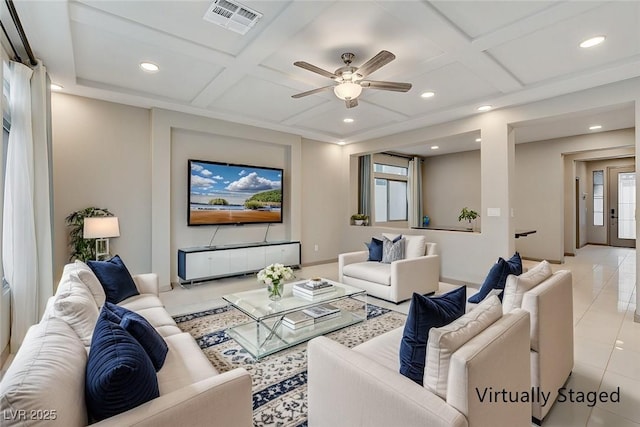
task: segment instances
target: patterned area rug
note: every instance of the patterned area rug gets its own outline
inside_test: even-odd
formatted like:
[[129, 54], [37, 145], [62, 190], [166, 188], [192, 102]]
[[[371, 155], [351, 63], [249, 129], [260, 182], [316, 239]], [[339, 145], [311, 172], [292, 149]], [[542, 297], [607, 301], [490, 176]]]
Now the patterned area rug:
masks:
[[[226, 328], [251, 320], [240, 311], [228, 306], [191, 314], [173, 317], [180, 329], [191, 334], [218, 371], [225, 372], [238, 367], [243, 367], [251, 374], [253, 385], [253, 426], [307, 426], [307, 381], [306, 342], [266, 357], [257, 361], [236, 342], [225, 333]], [[330, 333], [328, 337], [349, 347], [355, 346], [376, 336], [403, 325], [406, 319], [406, 315], [369, 304], [367, 321]]]

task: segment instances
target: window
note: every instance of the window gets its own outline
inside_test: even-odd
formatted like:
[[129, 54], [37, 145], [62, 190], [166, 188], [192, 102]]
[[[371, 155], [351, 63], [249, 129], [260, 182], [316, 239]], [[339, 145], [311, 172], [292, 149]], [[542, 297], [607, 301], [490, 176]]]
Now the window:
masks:
[[374, 210], [375, 222], [404, 221], [408, 221], [407, 179], [408, 173], [408, 166], [393, 165], [381, 163], [374, 163], [374, 197], [375, 205]]
[[604, 226], [604, 174], [603, 170], [597, 170], [593, 172], [593, 226]]

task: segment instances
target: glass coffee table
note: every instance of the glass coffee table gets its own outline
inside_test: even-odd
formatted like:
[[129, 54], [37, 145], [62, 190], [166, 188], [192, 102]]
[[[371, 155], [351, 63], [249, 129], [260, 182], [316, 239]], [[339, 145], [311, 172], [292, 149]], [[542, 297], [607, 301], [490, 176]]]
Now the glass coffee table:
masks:
[[[293, 295], [293, 284], [306, 282], [306, 279], [294, 282], [285, 284], [282, 300], [276, 301], [269, 300], [266, 288], [235, 293], [223, 296], [223, 299], [252, 319], [252, 321], [229, 328], [225, 331], [254, 357], [258, 359], [325, 334], [367, 320], [367, 296], [365, 291], [345, 284], [326, 280], [333, 285], [332, 291], [308, 299]], [[304, 310], [327, 304], [340, 310], [324, 319], [320, 319], [307, 326], [292, 328], [282, 319], [294, 317]]]

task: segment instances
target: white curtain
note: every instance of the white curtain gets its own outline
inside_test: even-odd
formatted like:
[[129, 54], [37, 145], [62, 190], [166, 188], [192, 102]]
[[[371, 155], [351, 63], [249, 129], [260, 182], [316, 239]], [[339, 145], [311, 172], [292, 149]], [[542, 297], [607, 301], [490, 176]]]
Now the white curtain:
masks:
[[407, 190], [409, 227], [417, 227], [422, 226], [422, 175], [422, 161], [419, 157], [415, 157], [409, 161], [408, 182]]
[[9, 103], [11, 115], [11, 122], [6, 163], [3, 220], [2, 259], [5, 276], [11, 288], [12, 302], [11, 352], [17, 352], [29, 327], [38, 322], [44, 310], [47, 299], [53, 294], [52, 241], [51, 225], [52, 221], [50, 139], [50, 115], [48, 86], [45, 68], [40, 64], [33, 70], [23, 64], [12, 62], [11, 66]]

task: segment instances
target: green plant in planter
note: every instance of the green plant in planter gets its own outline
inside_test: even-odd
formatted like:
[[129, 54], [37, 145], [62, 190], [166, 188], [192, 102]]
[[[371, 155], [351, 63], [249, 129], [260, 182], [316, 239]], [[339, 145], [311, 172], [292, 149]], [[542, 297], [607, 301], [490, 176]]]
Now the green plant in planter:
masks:
[[472, 221], [476, 220], [479, 215], [476, 211], [467, 208], [467, 207], [463, 207], [457, 221], [460, 221], [467, 220], [469, 224], [470, 226], [472, 222]]
[[84, 218], [112, 216], [114, 215], [106, 209], [94, 207], [89, 207], [84, 209], [73, 212], [65, 218], [66, 225], [70, 227], [69, 236], [69, 244], [71, 251], [69, 261], [79, 260], [84, 261], [95, 259], [95, 239], [83, 239]]

